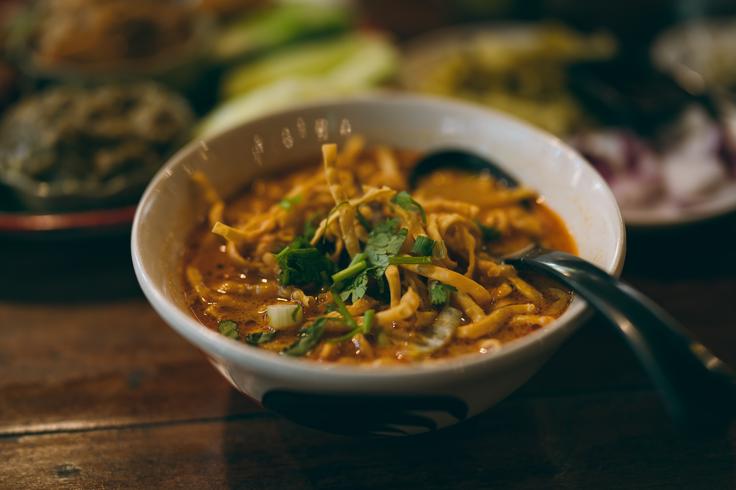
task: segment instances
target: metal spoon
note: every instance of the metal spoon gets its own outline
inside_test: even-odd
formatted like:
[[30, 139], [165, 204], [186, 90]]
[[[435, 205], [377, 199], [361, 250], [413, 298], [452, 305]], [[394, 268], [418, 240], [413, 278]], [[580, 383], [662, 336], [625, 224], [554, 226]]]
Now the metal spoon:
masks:
[[[690, 333], [656, 304], [623, 282], [583, 259], [566, 253], [546, 250], [538, 246], [532, 246], [504, 260], [519, 269], [537, 272], [553, 277], [582, 297], [620, 332], [633, 350], [662, 396], [666, 407], [676, 423], [686, 427], [697, 427], [705, 425], [720, 425], [728, 421], [736, 412], [736, 378], [732, 370], [700, 343], [693, 339]], [[478, 161], [486, 161], [483, 170], [493, 175], [502, 175], [515, 186], [517, 182], [494, 164], [477, 155], [467, 154], [469, 165], [463, 166], [462, 150], [434, 153], [422, 159], [415, 168], [409, 182], [416, 182], [431, 169], [451, 167], [471, 171], [479, 171]], [[452, 164], [442, 165], [438, 162], [445, 153], [453, 156]]]
[[420, 180], [424, 177], [440, 169], [446, 168], [460, 170], [475, 173], [487, 173], [507, 187], [518, 187], [519, 181], [497, 165], [480, 156], [461, 149], [446, 149], [427, 154], [421, 158], [414, 167], [409, 175], [408, 182], [410, 188], [415, 188]]
[[585, 299], [622, 334], [639, 359], [655, 386], [660, 392], [668, 410], [676, 422], [684, 426], [697, 426], [707, 424], [720, 424], [729, 420], [736, 410], [736, 389], [734, 372], [697, 340], [672, 317], [644, 295], [590, 263], [570, 254], [535, 247], [517, 256], [506, 258], [505, 262], [521, 270], [528, 270], [551, 276]]

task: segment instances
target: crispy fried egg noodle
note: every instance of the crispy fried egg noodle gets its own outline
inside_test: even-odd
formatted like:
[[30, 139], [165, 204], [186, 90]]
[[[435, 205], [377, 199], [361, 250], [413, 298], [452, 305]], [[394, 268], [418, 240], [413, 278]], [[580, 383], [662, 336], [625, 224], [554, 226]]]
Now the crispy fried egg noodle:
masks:
[[[322, 145], [322, 166], [307, 166], [282, 176], [257, 180], [235, 200], [225, 201], [201, 172], [192, 176], [204, 209], [202, 225], [193, 232], [183, 268], [189, 303], [198, 320], [224, 334], [268, 350], [323, 361], [382, 364], [497, 350], [500, 345], [551, 323], [565, 311], [571, 299], [570, 293], [546, 278], [520, 276], [514, 268], [501, 262], [497, 257], [532, 243], [575, 253], [575, 246], [561, 221], [530, 188], [506, 188], [492, 178], [442, 169], [424, 178], [410, 196], [404, 187], [417, 154], [384, 146], [369, 148], [361, 137], [351, 137], [340, 152], [335, 144]], [[228, 321], [227, 333], [220, 325]], [[286, 320], [281, 311], [291, 312]]]

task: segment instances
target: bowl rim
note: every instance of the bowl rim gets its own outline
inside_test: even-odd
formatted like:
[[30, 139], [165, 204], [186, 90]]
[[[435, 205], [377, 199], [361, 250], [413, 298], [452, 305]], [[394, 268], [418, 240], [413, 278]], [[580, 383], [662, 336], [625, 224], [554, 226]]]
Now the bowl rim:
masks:
[[[379, 93], [342, 97], [298, 105], [247, 121], [207, 137], [195, 139], [170, 158], [154, 177], [144, 193], [136, 210], [131, 236], [131, 247], [134, 270], [143, 292], [153, 307], [168, 325], [210, 356], [219, 357], [246, 369], [252, 373], [267, 374], [278, 379], [295, 379], [315, 381], [324, 387], [342, 388], [349, 386], [357, 391], [373, 382], [427, 381], [435, 384], [438, 375], [455, 378], [463, 377], [516, 363], [537, 354], [534, 346], [562, 341], [567, 334], [580, 325], [590, 311], [585, 301], [577, 296], [562, 316], [549, 325], [508, 343], [496, 352], [487, 354], [468, 354], [446, 359], [437, 359], [406, 364], [384, 366], [325, 363], [279, 355], [226, 337], [206, 327], [170, 300], [156, 287], [147, 270], [139, 242], [140, 227], [149, 203], [162, 181], [192, 153], [200, 149], [202, 143], [215, 142], [269, 120], [297, 114], [301, 111], [355, 105], [367, 105], [382, 102], [433, 105], [480, 116], [490, 116], [507, 124], [518, 125], [546, 145], [553, 145], [568, 157], [578, 161], [590, 170], [617, 215], [612, 256], [603, 269], [616, 276], [620, 275], [624, 261], [626, 245], [625, 226], [613, 193], [603, 179], [582, 156], [558, 138], [506, 113], [450, 98], [384, 91]], [[387, 388], [384, 383], [375, 386]], [[358, 382], [356, 386], [346, 382]]]

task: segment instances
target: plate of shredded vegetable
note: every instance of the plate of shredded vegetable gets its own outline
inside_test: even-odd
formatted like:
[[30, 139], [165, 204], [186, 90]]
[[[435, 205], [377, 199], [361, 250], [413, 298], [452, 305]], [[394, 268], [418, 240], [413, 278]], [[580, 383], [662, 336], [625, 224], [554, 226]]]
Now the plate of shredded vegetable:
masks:
[[[581, 33], [558, 24], [493, 24], [455, 27], [420, 36], [407, 45], [401, 72], [402, 85], [411, 90], [457, 97], [505, 111], [564, 138], [594, 165], [614, 191], [627, 224], [638, 227], [665, 227], [682, 225], [722, 216], [736, 210], [736, 117], [729, 64], [722, 54], [728, 38], [734, 36], [733, 22], [688, 24], [665, 33], [654, 45], [652, 57], [618, 51], [616, 39], [607, 33]], [[708, 56], [698, 54], [695, 46], [711, 46]]]

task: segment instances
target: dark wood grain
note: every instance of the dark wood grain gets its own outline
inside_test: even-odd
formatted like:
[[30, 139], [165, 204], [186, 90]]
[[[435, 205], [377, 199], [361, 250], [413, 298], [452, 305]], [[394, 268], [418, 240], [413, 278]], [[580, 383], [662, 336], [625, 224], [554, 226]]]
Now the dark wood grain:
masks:
[[[526, 385], [491, 410], [458, 426], [423, 436], [391, 439], [352, 439], [304, 429], [266, 411], [232, 389], [197, 350], [170, 330], [145, 302], [132, 275], [128, 236], [43, 241], [0, 237], [0, 490], [64, 488], [198, 489], [215, 488], [272, 489], [598, 489], [660, 489], [715, 490], [736, 488], [736, 425], [715, 433], [683, 434], [674, 430], [649, 382], [623, 340], [596, 316], [581, 328]], [[630, 231], [624, 278], [664, 307], [725, 360], [736, 366], [736, 215], [725, 219], [674, 230]], [[678, 14], [675, 2], [627, 2], [655, 15], [635, 15], [619, 5], [563, 0], [552, 2], [402, 2], [382, 1], [360, 2], [368, 24], [388, 26], [403, 38], [449, 21], [478, 21], [480, 15], [537, 19], [545, 8], [578, 26], [615, 28], [635, 43]], [[476, 10], [476, 15], [460, 15], [460, 5]]]
[[224, 420], [195, 421], [107, 430], [56, 433], [0, 439], [0, 474], [13, 476], [18, 488], [102, 488], [293, 488], [520, 488], [636, 488], [659, 489], [684, 488], [731, 489], [734, 475], [734, 435], [685, 440], [672, 431], [652, 394], [644, 392], [623, 397], [613, 394], [510, 400], [465, 424], [437, 433], [413, 438], [362, 440], [329, 435], [301, 428], [268, 414], [249, 414]]
[[[676, 433], [633, 356], [613, 330], [596, 318], [581, 328], [528, 384], [492, 410], [459, 426], [425, 436], [395, 440], [357, 440], [328, 435], [301, 428], [263, 410], [230, 388], [198, 351], [174, 334], [155, 314], [134, 287], [126, 254], [69, 260], [54, 273], [35, 271], [46, 279], [44, 291], [49, 293], [53, 285], [74, 281], [56, 301], [34, 298], [34, 291], [16, 291], [12, 299], [0, 303], [0, 487], [15, 488], [481, 488], [733, 488], [735, 482], [736, 432], [689, 436]], [[715, 269], [687, 265], [674, 270], [637, 254], [650, 252], [647, 247], [670, 243], [663, 253], [671, 260], [679, 260], [689, 242], [674, 246], [670, 237], [635, 237], [626, 278], [666, 307], [727, 360], [736, 361], [736, 275], [728, 265]], [[113, 280], [122, 293], [85, 295], [82, 283], [102, 285]], [[108, 262], [111, 268], [98, 271], [96, 264]], [[80, 273], [72, 280], [67, 271], [76, 268]], [[730, 261], [728, 251], [716, 251]]]
[[[267, 412], [230, 388], [199, 352], [169, 329], [147, 304], [135, 286], [125, 237], [92, 243], [34, 244], [0, 241], [0, 255], [7, 260], [0, 279], [0, 488], [503, 488], [724, 489], [736, 487], [736, 427], [714, 434], [684, 435], [675, 431], [636, 361], [621, 338], [596, 316], [580, 329], [530, 382], [489, 412], [458, 426], [426, 436], [386, 440], [360, 440], [328, 435], [301, 428]], [[726, 360], [736, 365], [736, 218], [672, 232], [631, 233], [625, 278], [661, 304]]]
[[[0, 345], [0, 390], [3, 394], [0, 410], [0, 433], [18, 433], [84, 429], [99, 426], [124, 425], [131, 423], [214, 417], [227, 413], [230, 387], [204, 360], [204, 356], [171, 332], [142, 298], [120, 302], [70, 306], [48, 306], [42, 309], [31, 306], [0, 306], [0, 321], [6, 318]], [[254, 408], [244, 399], [240, 407], [232, 407], [240, 412], [250, 411]]]
[[[238, 405], [227, 404], [230, 387], [204, 360], [203, 355], [172, 333], [142, 298], [120, 302], [90, 305], [33, 307], [0, 305], [0, 318], [13, 318], [5, 324], [0, 345], [0, 365], [4, 375], [0, 380], [3, 399], [0, 405], [0, 434], [17, 434], [58, 430], [73, 430], [170, 420], [185, 420], [246, 413], [255, 410], [254, 406], [243, 397]], [[586, 393], [598, 390], [644, 388], [648, 386], [624, 343], [609, 329], [594, 322], [571, 340], [564, 352], [558, 354], [550, 361], [551, 369], [544, 371], [521, 391], [518, 396], [533, 396], [550, 393]], [[597, 355], [591, 345], [605, 346], [613, 356], [625, 360], [624, 369]], [[99, 327], [104, 322], [105, 330], [101, 334]], [[581, 373], [580, 364], [587, 367]]]

